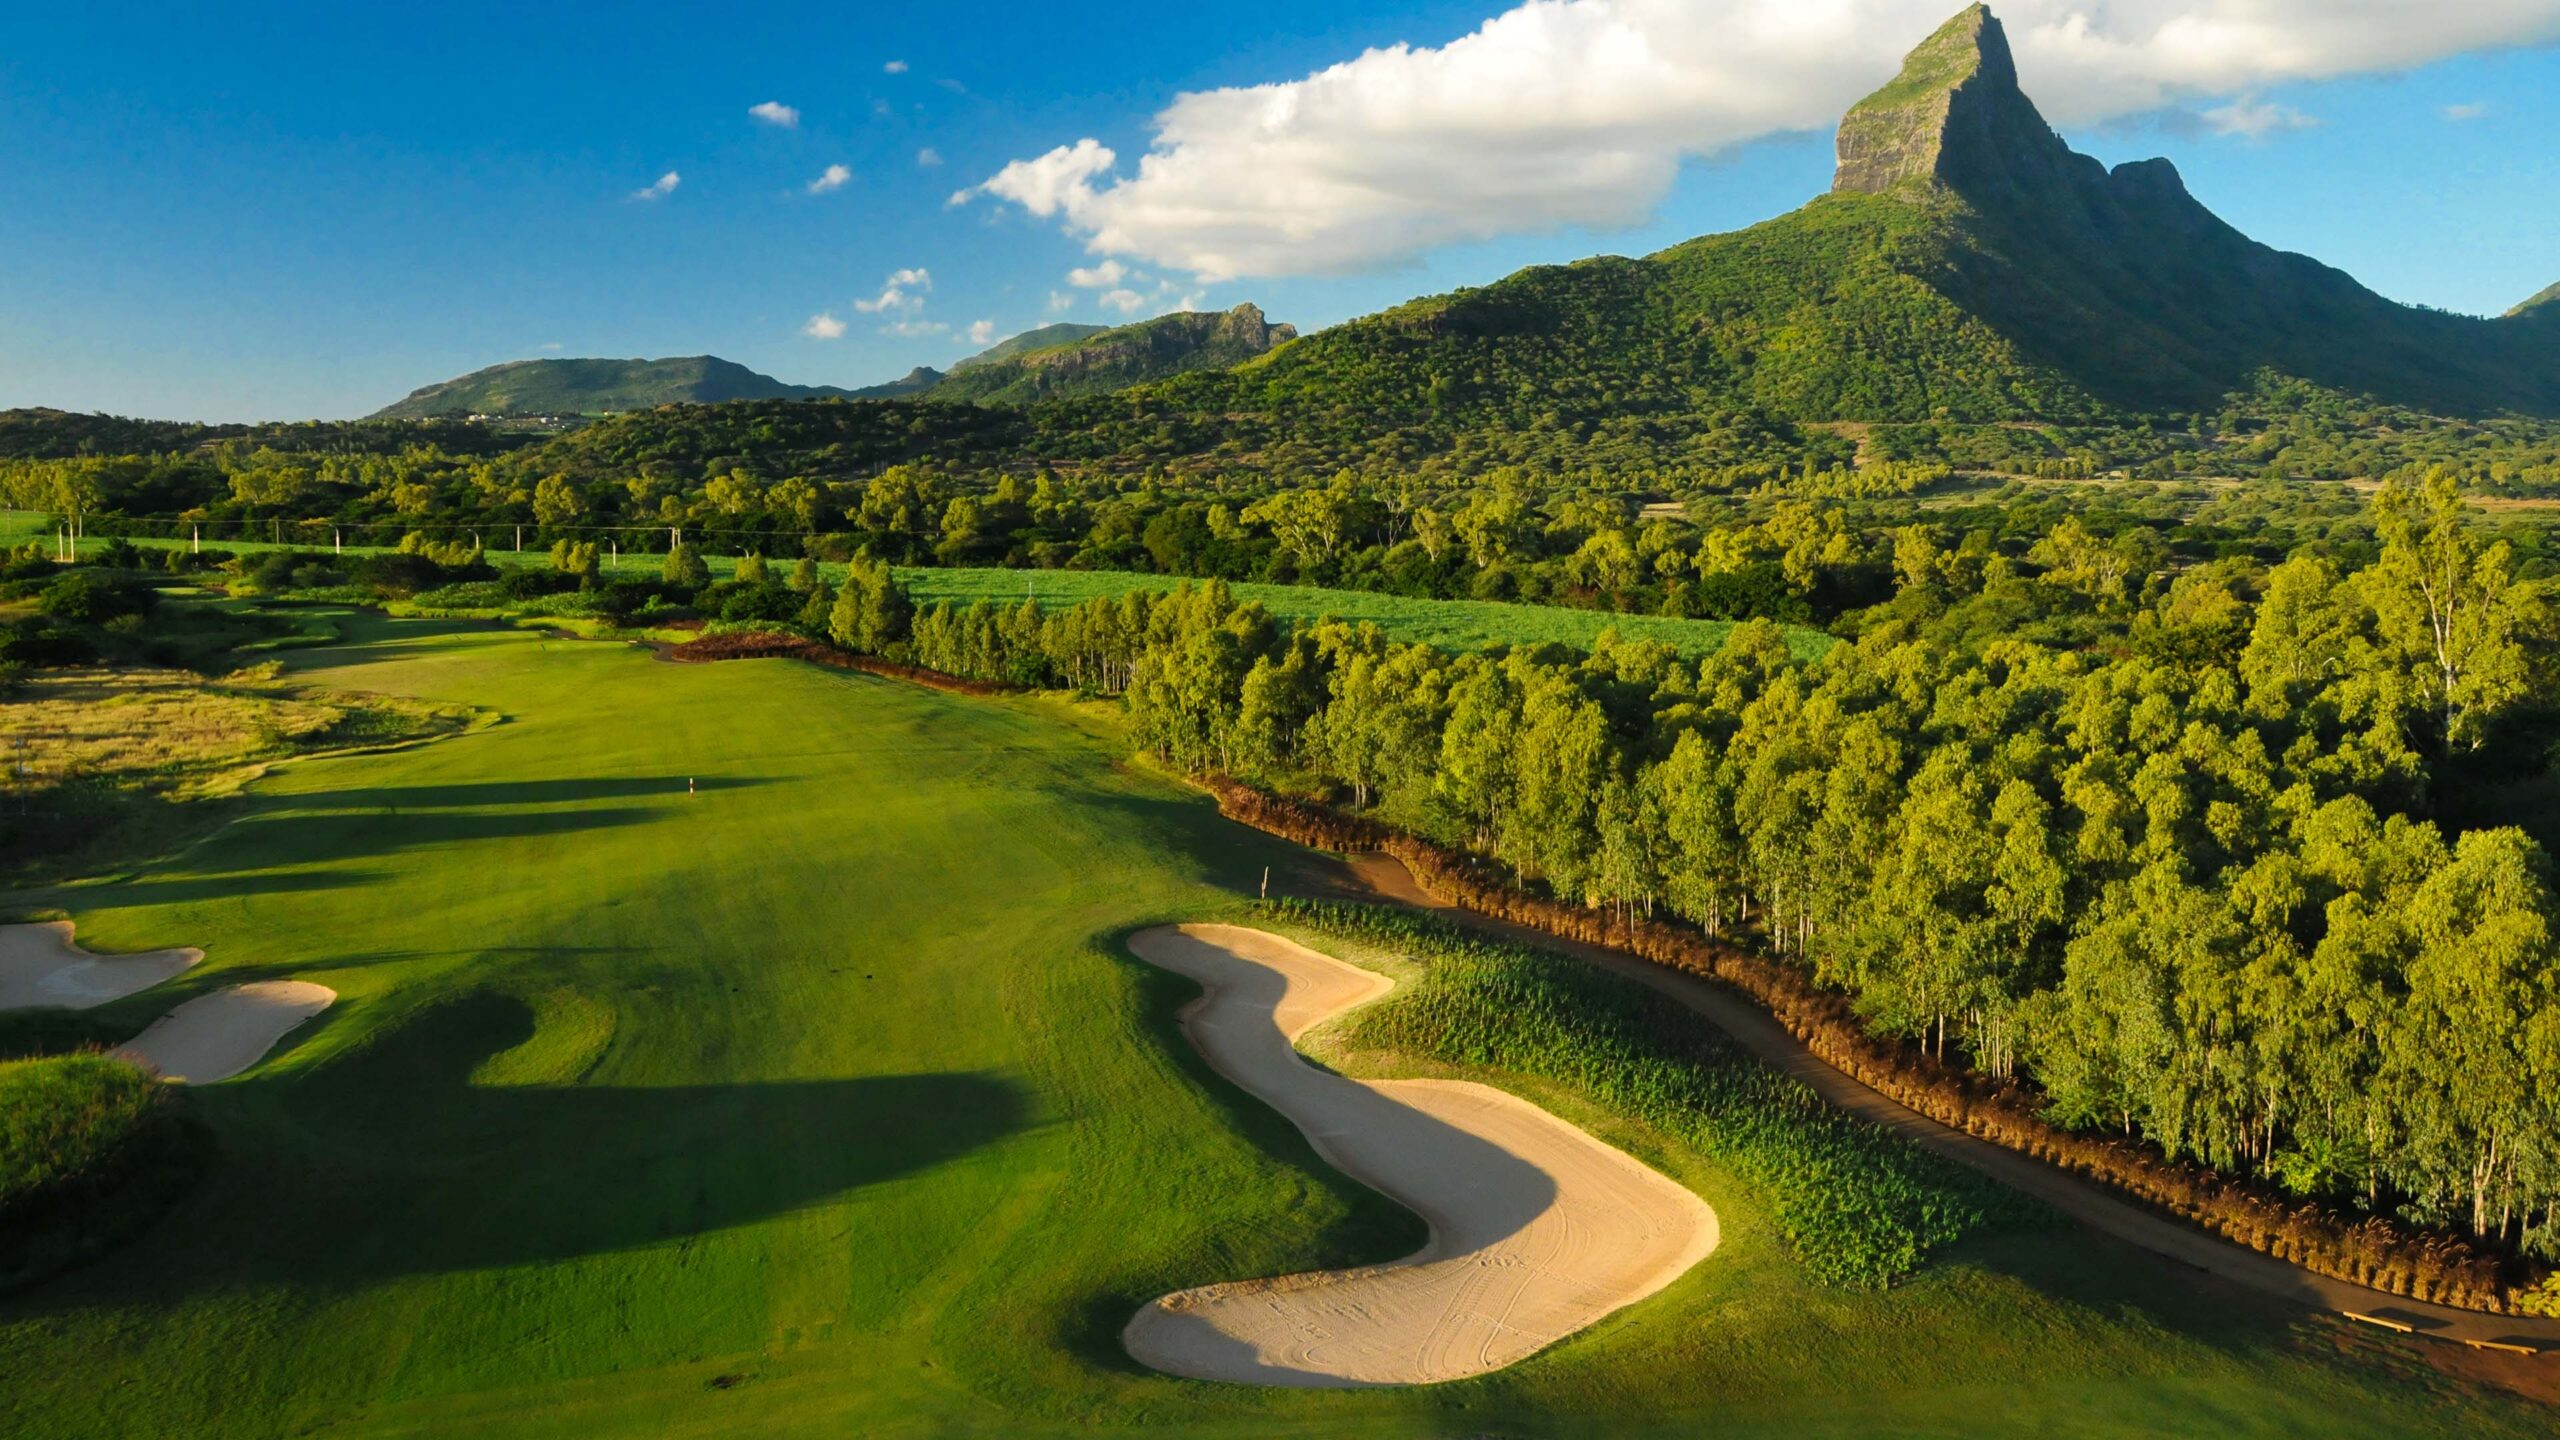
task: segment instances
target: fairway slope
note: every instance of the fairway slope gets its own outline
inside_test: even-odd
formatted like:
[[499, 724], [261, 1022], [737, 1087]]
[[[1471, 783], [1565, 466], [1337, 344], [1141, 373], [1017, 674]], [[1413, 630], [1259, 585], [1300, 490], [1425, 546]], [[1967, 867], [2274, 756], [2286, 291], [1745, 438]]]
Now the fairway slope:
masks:
[[1183, 1011], [1184, 1029], [1214, 1068], [1289, 1117], [1329, 1162], [1422, 1215], [1431, 1233], [1422, 1250], [1390, 1265], [1212, 1285], [1164, 1295], [1141, 1310], [1123, 1332], [1128, 1352], [1151, 1368], [1196, 1378], [1292, 1387], [1403, 1385], [1462, 1379], [1511, 1365], [1668, 1285], [1718, 1245], [1716, 1214], [1690, 1191], [1532, 1104], [1482, 1085], [1444, 1080], [1354, 1081], [1306, 1063], [1291, 1042], [1313, 1024], [1386, 993], [1392, 982], [1265, 932], [1213, 924], [1143, 930], [1128, 945], [1141, 959], [1201, 982], [1207, 993]]
[[229, 987], [189, 1000], [159, 1018], [119, 1052], [153, 1068], [168, 1080], [199, 1085], [235, 1076], [263, 1059], [283, 1037], [334, 1002], [337, 992], [320, 985], [298, 981], [263, 981]]
[[204, 952], [190, 947], [114, 956], [92, 954], [74, 943], [75, 927], [70, 921], [0, 926], [0, 1011], [34, 1007], [92, 1008], [135, 993], [173, 977], [201, 961]]

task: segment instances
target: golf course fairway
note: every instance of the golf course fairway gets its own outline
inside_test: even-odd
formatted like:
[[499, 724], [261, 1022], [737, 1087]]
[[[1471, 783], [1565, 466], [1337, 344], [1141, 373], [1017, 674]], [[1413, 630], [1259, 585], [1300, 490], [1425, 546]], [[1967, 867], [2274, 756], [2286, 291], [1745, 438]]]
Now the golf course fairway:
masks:
[[1508, 1366], [1659, 1290], [1715, 1248], [1715, 1214], [1687, 1190], [1533, 1105], [1479, 1083], [1428, 1079], [1363, 1081], [1308, 1064], [1291, 1046], [1310, 1027], [1388, 992], [1393, 982], [1267, 932], [1215, 924], [1144, 930], [1128, 942], [1139, 958], [1202, 983], [1206, 994], [1182, 1013], [1185, 1031], [1218, 1071], [1286, 1114], [1329, 1162], [1403, 1203], [1430, 1222], [1430, 1239], [1417, 1253], [1383, 1266], [1210, 1285], [1163, 1296], [1141, 1309], [1123, 1334], [1133, 1356], [1157, 1369], [1198, 1378], [1302, 1387], [1421, 1384], [1465, 1378]]
[[[194, 996], [271, 980], [323, 986], [338, 997], [240, 1075], [181, 1097], [211, 1141], [203, 1172], [149, 1228], [81, 1267], [0, 1299], [0, 1436], [1118, 1436], [2537, 1435], [2549, 1412], [2410, 1363], [2403, 1345], [2193, 1277], [2065, 1227], [1970, 1240], [1882, 1293], [1816, 1284], [1760, 1196], [1713, 1159], [1553, 1083], [1435, 1072], [1504, 1088], [1702, 1197], [1722, 1231], [1711, 1260], [1511, 1367], [1444, 1385], [1303, 1390], [1172, 1378], [1131, 1359], [1120, 1331], [1149, 1300], [1213, 1277], [1276, 1276], [1390, 1264], [1426, 1242], [1424, 1221], [1330, 1166], [1286, 1119], [1211, 1068], [1179, 1029], [1197, 984], [1131, 957], [1125, 938], [1157, 925], [1247, 914], [1262, 873], [1302, 874], [1309, 855], [1226, 823], [1197, 792], [1128, 763], [1115, 711], [1048, 699], [973, 699], [783, 660], [670, 666], [637, 648], [479, 626], [356, 616], [341, 646], [292, 653], [290, 672], [326, 686], [485, 707], [502, 722], [423, 746], [286, 763], [209, 817], [202, 839], [90, 883], [0, 895], [1, 919], [68, 918], [101, 955], [200, 945], [200, 964], [86, 1013], [127, 1036]], [[1344, 1062], [1371, 1079], [1410, 1076], [1387, 1056]]]

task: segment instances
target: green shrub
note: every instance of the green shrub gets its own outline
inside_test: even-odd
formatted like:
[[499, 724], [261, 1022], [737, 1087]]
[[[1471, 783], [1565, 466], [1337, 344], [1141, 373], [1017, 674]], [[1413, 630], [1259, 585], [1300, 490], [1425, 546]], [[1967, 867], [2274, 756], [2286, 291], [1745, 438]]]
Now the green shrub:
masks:
[[198, 1168], [203, 1157], [204, 1134], [184, 1116], [181, 1091], [154, 1080], [128, 1061], [94, 1053], [0, 1061], [0, 1290], [41, 1279], [104, 1250], [158, 1215]]

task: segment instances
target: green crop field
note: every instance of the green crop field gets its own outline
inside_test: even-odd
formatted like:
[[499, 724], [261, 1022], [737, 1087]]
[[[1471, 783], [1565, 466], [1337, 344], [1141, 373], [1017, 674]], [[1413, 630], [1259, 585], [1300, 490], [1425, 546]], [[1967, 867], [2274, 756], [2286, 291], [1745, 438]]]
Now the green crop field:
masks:
[[1295, 851], [1224, 823], [1203, 798], [1127, 766], [1109, 717], [1046, 700], [971, 700], [781, 661], [674, 667], [633, 648], [455, 623], [348, 616], [347, 642], [287, 659], [316, 682], [499, 710], [503, 724], [409, 749], [285, 764], [193, 849], [90, 885], [0, 897], [15, 910], [65, 909], [100, 949], [202, 944], [205, 965], [100, 1015], [135, 1029], [180, 997], [248, 977], [293, 976], [334, 986], [340, 1002], [260, 1068], [189, 1097], [213, 1139], [211, 1167], [165, 1218], [103, 1259], [0, 1301], [0, 1431], [14, 1436], [597, 1435], [2271, 1435], [2543, 1434], [2548, 1417], [2417, 1371], [2393, 1347], [2077, 1234], [2019, 1230], [1961, 1241], [1889, 1291], [1817, 1284], [1746, 1174], [1551, 1077], [1507, 1082], [1691, 1183], [1721, 1214], [1723, 1248], [1662, 1294], [1505, 1373], [1429, 1389], [1295, 1393], [1173, 1380], [1134, 1367], [1114, 1337], [1139, 1301], [1172, 1286], [1394, 1257], [1417, 1239], [1415, 1222], [1328, 1171], [1290, 1127], [1204, 1070], [1173, 1022], [1187, 987], [1117, 951], [1131, 927], [1218, 912]]
[[[1282, 619], [1313, 621], [1325, 617], [1376, 624], [1391, 639], [1461, 650], [1496, 644], [1533, 645], [1552, 643], [1587, 650], [1603, 631], [1614, 629], [1625, 639], [1663, 643], [1692, 658], [1720, 648], [1734, 623], [1489, 601], [1420, 599], [1370, 592], [1290, 585], [1238, 583], [1231, 587], [1239, 599], [1255, 601]], [[1183, 582], [1177, 578], [1130, 572], [1024, 571], [995, 568], [900, 568], [897, 576], [921, 604], [937, 601], [1018, 603], [1027, 596], [1049, 603], [1071, 604], [1099, 596], [1118, 596], [1137, 589], [1168, 590]], [[1817, 630], [1788, 626], [1789, 647], [1800, 659], [1816, 657], [1834, 641]]]
[[[1424, 599], [1312, 586], [1242, 583], [1232, 586], [1239, 598], [1254, 600], [1282, 619], [1312, 621], [1327, 617], [1376, 624], [1392, 639], [1466, 650], [1492, 644], [1559, 644], [1586, 651], [1603, 631], [1614, 629], [1626, 638], [1665, 644], [1692, 658], [1717, 650], [1733, 627], [1732, 622], [1638, 615], [1502, 602]], [[1129, 572], [900, 567], [896, 575], [921, 605], [940, 601], [1017, 603], [1028, 596], [1055, 607], [1142, 589], [1168, 590], [1185, 582], [1177, 577]], [[0, 511], [0, 545], [21, 545], [53, 534], [32, 511]], [[1835, 641], [1818, 630], [1790, 626], [1786, 630], [1790, 650], [1800, 658], [1817, 657]], [[497, 565], [549, 563], [546, 553], [491, 550], [487, 557]], [[240, 553], [315, 546], [224, 540], [207, 546]], [[655, 574], [661, 557], [635, 554], [622, 562], [628, 572]], [[725, 576], [735, 569], [737, 556], [705, 555], [712, 573]], [[842, 564], [819, 567], [830, 583], [842, 579]], [[86, 555], [109, 541], [93, 535], [80, 546]], [[184, 542], [140, 540], [136, 544], [155, 547]], [[348, 554], [382, 548], [349, 544]], [[503, 542], [507, 536], [492, 531], [491, 540]], [[323, 532], [316, 548], [329, 547]]]

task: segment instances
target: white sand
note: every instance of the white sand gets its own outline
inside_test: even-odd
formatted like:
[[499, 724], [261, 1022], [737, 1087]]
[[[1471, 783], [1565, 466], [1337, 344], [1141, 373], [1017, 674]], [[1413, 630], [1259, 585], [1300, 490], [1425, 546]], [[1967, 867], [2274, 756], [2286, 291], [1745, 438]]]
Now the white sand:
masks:
[[119, 1052], [152, 1067], [169, 1080], [199, 1084], [222, 1080], [238, 1074], [261, 1060], [285, 1035], [333, 1003], [337, 994], [326, 987], [302, 981], [264, 981], [225, 988], [184, 1002], [153, 1023]]
[[74, 927], [68, 920], [44, 923], [0, 926], [0, 1010], [42, 1007], [91, 1008], [143, 990], [179, 974], [203, 959], [200, 949], [184, 948], [117, 956], [93, 955], [73, 943]]
[[1687, 1189], [1537, 1107], [1484, 1085], [1443, 1080], [1358, 1081], [1321, 1071], [1298, 1056], [1291, 1042], [1314, 1023], [1387, 992], [1391, 981], [1267, 933], [1234, 927], [1198, 925], [1144, 931], [1129, 941], [1139, 958], [1201, 981], [1208, 992], [1183, 1013], [1186, 1031], [1215, 1068], [1289, 1117], [1332, 1164], [1422, 1215], [1432, 1236], [1420, 1252], [1387, 1266], [1210, 1285], [1161, 1297], [1141, 1310], [1122, 1334], [1129, 1353], [1152, 1368], [1196, 1378], [1301, 1387], [1413, 1384], [1459, 1379], [1510, 1365], [1667, 1285], [1714, 1249], [1720, 1236], [1714, 1211]]

